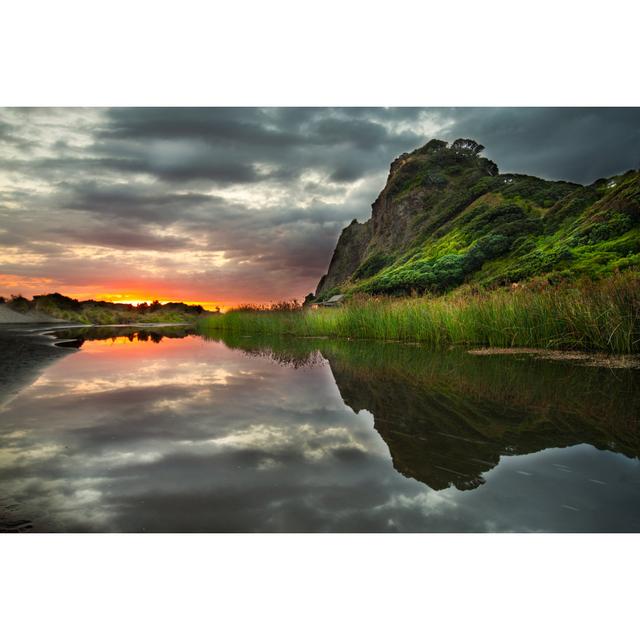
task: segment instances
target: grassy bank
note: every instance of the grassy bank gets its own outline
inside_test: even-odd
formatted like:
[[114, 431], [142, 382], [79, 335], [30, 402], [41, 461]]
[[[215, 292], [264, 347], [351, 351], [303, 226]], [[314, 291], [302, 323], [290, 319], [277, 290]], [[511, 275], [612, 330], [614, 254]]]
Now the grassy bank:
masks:
[[640, 273], [629, 271], [600, 280], [554, 285], [532, 283], [514, 288], [484, 292], [459, 291], [448, 296], [396, 298], [359, 297], [338, 308], [299, 309], [291, 308], [272, 310], [247, 307], [204, 319], [198, 324], [202, 333], [220, 331], [244, 335], [283, 335], [340, 337], [424, 342], [433, 348], [455, 344], [484, 345], [494, 347], [525, 347], [591, 350], [623, 354], [640, 352]]
[[75, 323], [93, 325], [127, 324], [146, 323], [193, 323], [195, 318], [194, 314], [189, 314], [177, 312], [168, 312], [142, 313], [134, 311], [115, 311], [99, 308], [86, 308], [81, 311], [60, 310], [56, 310], [53, 316], [59, 320]]

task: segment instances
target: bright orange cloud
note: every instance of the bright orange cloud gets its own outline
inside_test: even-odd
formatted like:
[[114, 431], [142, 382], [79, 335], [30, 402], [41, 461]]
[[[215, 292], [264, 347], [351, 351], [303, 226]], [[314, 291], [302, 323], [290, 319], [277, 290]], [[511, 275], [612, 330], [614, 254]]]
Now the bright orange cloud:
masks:
[[6, 274], [0, 273], [0, 288], [7, 289], [5, 288], [18, 289], [30, 289], [34, 287], [50, 286], [53, 280], [49, 278], [41, 278], [21, 276], [13, 274]]

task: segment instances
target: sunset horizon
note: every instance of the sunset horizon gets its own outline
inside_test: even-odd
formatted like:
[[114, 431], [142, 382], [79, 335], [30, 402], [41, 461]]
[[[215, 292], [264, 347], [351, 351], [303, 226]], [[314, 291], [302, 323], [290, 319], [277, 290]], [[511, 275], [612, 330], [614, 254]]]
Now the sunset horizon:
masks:
[[[141, 292], [121, 292], [117, 293], [107, 292], [93, 294], [86, 291], [71, 291], [56, 289], [38, 289], [26, 287], [8, 289], [0, 290], [0, 297], [9, 300], [13, 297], [21, 296], [28, 299], [40, 296], [45, 296], [57, 293], [63, 296], [83, 302], [92, 300], [98, 302], [107, 302], [117, 304], [129, 304], [135, 306], [146, 303], [150, 304], [156, 301], [162, 304], [173, 303], [183, 303], [189, 305], [199, 305], [210, 311], [215, 311], [218, 307], [222, 310], [227, 310], [239, 304], [247, 303], [244, 299], [225, 303], [218, 300], [196, 300], [186, 299], [180, 296], [168, 296], [160, 294], [148, 294]], [[251, 301], [247, 304], [259, 304]]]

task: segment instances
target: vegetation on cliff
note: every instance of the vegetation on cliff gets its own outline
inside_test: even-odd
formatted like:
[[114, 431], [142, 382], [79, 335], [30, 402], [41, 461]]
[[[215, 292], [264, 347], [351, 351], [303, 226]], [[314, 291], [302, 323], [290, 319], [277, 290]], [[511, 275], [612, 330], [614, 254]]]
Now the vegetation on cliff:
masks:
[[585, 186], [559, 181], [549, 181], [525, 175], [500, 174], [495, 163], [479, 155], [484, 148], [473, 141], [460, 139], [451, 145], [435, 139], [411, 153], [402, 155], [392, 163], [387, 184], [373, 205], [371, 219], [361, 224], [354, 221], [342, 232], [326, 276], [320, 281], [316, 294], [319, 301], [338, 293], [358, 293], [404, 295], [414, 292], [443, 293], [467, 284], [490, 288], [543, 276], [551, 283], [582, 278], [597, 279], [640, 264], [640, 171], [632, 171]]

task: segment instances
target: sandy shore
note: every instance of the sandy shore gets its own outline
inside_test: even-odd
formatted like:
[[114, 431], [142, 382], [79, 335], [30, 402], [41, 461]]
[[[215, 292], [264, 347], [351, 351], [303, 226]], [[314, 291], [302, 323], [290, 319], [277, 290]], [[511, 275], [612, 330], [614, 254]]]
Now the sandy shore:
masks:
[[9, 306], [3, 303], [0, 303], [0, 325], [5, 324], [22, 324], [45, 323], [57, 324], [65, 322], [42, 312], [33, 310], [26, 313], [19, 313], [10, 308]]
[[71, 352], [70, 350], [54, 346], [54, 336], [43, 335], [41, 326], [21, 324], [20, 326], [0, 325], [0, 406], [36, 378], [41, 370], [45, 367]]
[[155, 328], [166, 331], [168, 336], [181, 337], [190, 333], [191, 325], [179, 323], [144, 323], [124, 325], [82, 325], [60, 322], [56, 324], [28, 323], [0, 323], [0, 407], [21, 389], [35, 380], [42, 369], [59, 359], [75, 351], [84, 339], [102, 339], [113, 336], [126, 335], [137, 329], [150, 331]]

